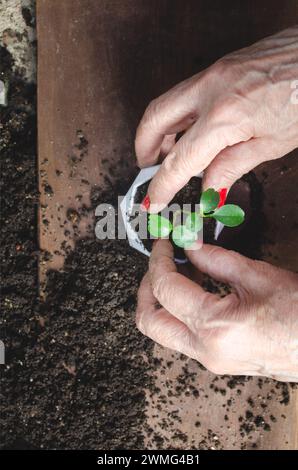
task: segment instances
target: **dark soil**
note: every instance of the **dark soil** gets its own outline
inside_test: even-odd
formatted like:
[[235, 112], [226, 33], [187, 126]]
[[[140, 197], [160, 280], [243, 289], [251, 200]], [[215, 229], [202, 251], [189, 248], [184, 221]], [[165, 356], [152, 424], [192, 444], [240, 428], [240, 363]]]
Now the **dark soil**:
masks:
[[[40, 305], [38, 316], [32, 320], [31, 329], [27, 334], [33, 343], [23, 351], [21, 372], [18, 377], [16, 395], [6, 413], [13, 414], [16, 404], [22, 412], [23, 423], [17, 419], [10, 423], [20, 435], [30, 436], [30, 443], [46, 448], [96, 448], [109, 449], [142, 447], [142, 424], [144, 420], [145, 398], [143, 389], [150, 386], [149, 366], [144, 359], [144, 352], [149, 354], [153, 344], [138, 332], [134, 324], [136, 290], [144, 271], [143, 263], [133, 252], [129, 253], [125, 242], [97, 242], [93, 240], [83, 240], [78, 243], [74, 252], [67, 258], [63, 274], [53, 271], [48, 273], [47, 302]], [[16, 386], [16, 371], [13, 367], [6, 375], [7, 387]]]
[[1, 145], [2, 161], [1, 184], [1, 244], [2, 290], [1, 334], [6, 348], [6, 365], [3, 369], [1, 389], [1, 447], [12, 448], [103, 448], [143, 448], [142, 426], [144, 422], [145, 399], [144, 388], [149, 388], [152, 375], [148, 371], [149, 365], [144, 358], [149, 356], [153, 344], [139, 333], [134, 324], [137, 287], [145, 270], [143, 260], [127, 246], [127, 241], [109, 241], [81, 240], [66, 260], [63, 273], [48, 272], [47, 301], [39, 304], [38, 296], [37, 183], [35, 87], [27, 85], [11, 73], [12, 59], [5, 49], [0, 49], [1, 76], [10, 82], [9, 106], [1, 109]]

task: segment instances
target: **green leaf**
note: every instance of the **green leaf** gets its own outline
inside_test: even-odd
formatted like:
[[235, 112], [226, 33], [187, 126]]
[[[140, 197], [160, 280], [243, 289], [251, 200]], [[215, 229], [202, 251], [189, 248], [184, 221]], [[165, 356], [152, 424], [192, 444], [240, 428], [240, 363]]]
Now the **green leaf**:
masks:
[[212, 211], [217, 208], [220, 198], [220, 197], [219, 193], [212, 188], [208, 189], [202, 193], [200, 200], [200, 207], [202, 212], [204, 213], [208, 213]]
[[244, 221], [245, 215], [244, 211], [238, 206], [233, 204], [227, 204], [215, 210], [211, 217], [213, 217], [218, 221], [229, 227], [234, 227], [239, 225]]
[[203, 225], [203, 221], [202, 217], [198, 214], [194, 212], [187, 216], [185, 223], [186, 228], [191, 231], [196, 232], [200, 231], [202, 229]]
[[172, 230], [172, 225], [170, 221], [166, 218], [160, 215], [154, 214], [149, 214], [148, 223], [148, 227], [149, 233], [153, 236], [157, 238], [167, 238]]
[[172, 237], [173, 241], [178, 247], [183, 248], [188, 248], [197, 240], [197, 236], [196, 232], [188, 230], [185, 225], [179, 225], [173, 228]]

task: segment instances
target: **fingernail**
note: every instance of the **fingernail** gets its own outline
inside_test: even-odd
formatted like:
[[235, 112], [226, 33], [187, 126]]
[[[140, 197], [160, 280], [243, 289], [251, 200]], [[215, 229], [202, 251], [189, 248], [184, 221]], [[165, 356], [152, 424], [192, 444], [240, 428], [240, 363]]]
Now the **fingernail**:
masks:
[[219, 192], [220, 198], [218, 205], [218, 208], [224, 205], [226, 200], [227, 194], [227, 190], [229, 189], [225, 188], [220, 188], [218, 192]]
[[148, 210], [150, 206], [150, 198], [148, 194], [147, 194], [143, 200], [141, 204], [141, 209], [144, 211], [148, 211]]

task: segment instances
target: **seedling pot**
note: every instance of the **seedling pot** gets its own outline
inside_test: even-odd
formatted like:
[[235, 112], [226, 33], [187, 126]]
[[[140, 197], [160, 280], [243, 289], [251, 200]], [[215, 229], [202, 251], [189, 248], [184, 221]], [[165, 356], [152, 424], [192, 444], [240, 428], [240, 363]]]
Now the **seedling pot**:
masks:
[[[156, 165], [141, 170], [126, 194], [120, 205], [120, 209], [124, 224], [130, 246], [145, 255], [150, 257], [150, 250], [145, 246], [144, 242], [134, 228], [132, 224], [133, 217], [135, 216], [134, 211], [135, 204], [137, 204], [141, 201], [136, 201], [136, 198], [139, 188], [151, 180], [159, 169], [160, 165]], [[213, 233], [213, 240], [216, 241], [221, 233], [224, 227], [222, 223], [216, 221]], [[176, 263], [181, 264], [186, 263], [187, 259], [183, 253], [180, 255], [175, 257]], [[202, 173], [199, 173], [196, 178], [202, 179]], [[188, 204], [188, 201], [184, 202]]]

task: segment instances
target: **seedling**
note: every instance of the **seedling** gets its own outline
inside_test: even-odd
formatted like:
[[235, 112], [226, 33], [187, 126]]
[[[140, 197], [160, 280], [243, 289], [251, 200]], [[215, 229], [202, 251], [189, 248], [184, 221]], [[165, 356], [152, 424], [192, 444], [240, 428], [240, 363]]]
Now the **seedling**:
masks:
[[[176, 211], [173, 215], [173, 223], [165, 217], [158, 214], [149, 214], [148, 223], [148, 229], [150, 234], [156, 238], [168, 238], [172, 233], [172, 239], [176, 246], [183, 248], [189, 248], [197, 239], [197, 234], [203, 227], [203, 218], [212, 218], [228, 227], [235, 227], [239, 225], [244, 221], [245, 213], [239, 206], [232, 204], [221, 205], [220, 200], [220, 193], [211, 188], [209, 188], [201, 194], [200, 203], [200, 208], [199, 213], [186, 211]], [[180, 214], [185, 214], [185, 220], [184, 224], [175, 225], [175, 219]]]

